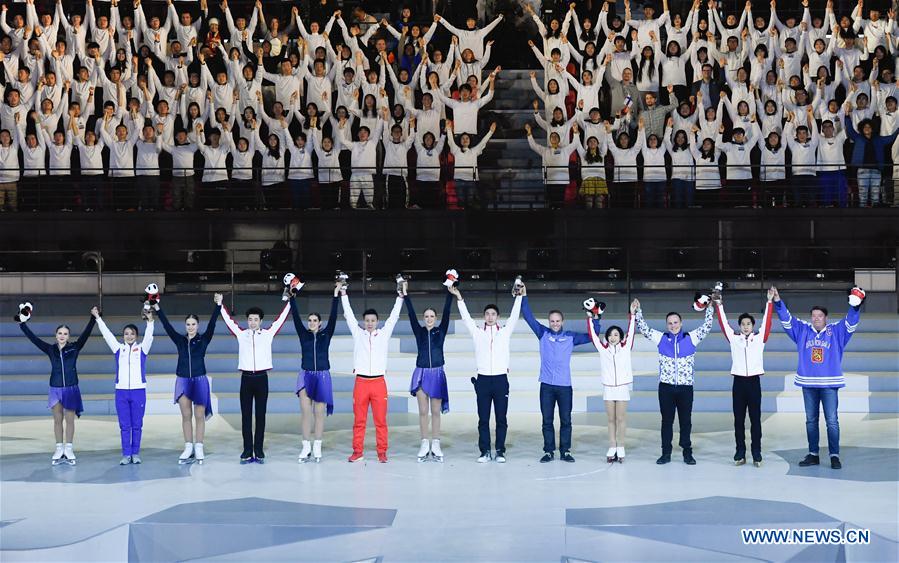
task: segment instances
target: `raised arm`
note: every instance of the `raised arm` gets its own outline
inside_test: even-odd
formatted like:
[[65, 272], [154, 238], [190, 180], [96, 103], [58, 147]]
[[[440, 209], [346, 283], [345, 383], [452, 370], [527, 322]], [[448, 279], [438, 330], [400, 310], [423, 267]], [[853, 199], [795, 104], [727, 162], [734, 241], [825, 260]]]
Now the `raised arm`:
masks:
[[729, 324], [723, 305], [722, 301], [718, 301], [713, 304], [718, 315], [719, 326], [727, 341], [731, 342], [735, 336], [735, 332]]
[[521, 311], [527, 324], [538, 339], [542, 337], [548, 329], [547, 327], [539, 323], [535, 318], [529, 306], [528, 298], [525, 294], [521, 301]]
[[235, 337], [244, 330], [233, 320], [230, 312], [226, 306], [222, 305], [221, 308], [221, 315], [224, 322], [227, 327]]
[[383, 329], [389, 338], [393, 331], [398, 321], [403, 305], [403, 297], [397, 296], [395, 303], [388, 318], [385, 322]]
[[286, 303], [283, 308], [279, 315], [272, 324], [267, 330], [272, 332], [276, 335], [281, 329], [286, 321], [291, 309], [290, 304]]
[[155, 309], [158, 316], [162, 324], [165, 331], [169, 335], [170, 339], [176, 342], [179, 340], [184, 338], [184, 336], [177, 332], [171, 324], [167, 317], [162, 308], [157, 305]]
[[92, 316], [91, 316], [87, 324], [78, 338], [75, 343], [76, 349], [81, 350], [85, 346], [89, 339], [92, 331], [96, 323], [96, 319]]
[[514, 301], [508, 320], [503, 330], [508, 330], [509, 333], [513, 332], [518, 322], [521, 310], [523, 296], [517, 296]]
[[642, 314], [642, 309], [638, 307], [635, 312], [635, 316], [636, 326], [643, 336], [657, 344], [662, 340], [663, 333], [648, 326]]
[[146, 326], [144, 335], [140, 346], [142, 351], [144, 355], [148, 355], [152, 346], [154, 338], [154, 334], [155, 322], [151, 316], [146, 322]]
[[120, 344], [102, 319], [98, 316], [96, 317], [96, 323], [104, 340], [112, 353], [114, 353], [120, 350]]
[[707, 337], [711, 330], [714, 316], [714, 311], [712, 307], [706, 307], [705, 314], [705, 318], [703, 324], [698, 328], [696, 330], [690, 331], [689, 335], [695, 346], [702, 342]]
[[457, 304], [461, 318], [472, 337], [476, 336], [478, 329], [468, 310], [466, 305], [460, 293], [456, 292]]
[[211, 340], [214, 335], [216, 323], [219, 316], [222, 315], [223, 308], [222, 303], [218, 302], [215, 307], [205, 330], [202, 337], [204, 341], [208, 344]]
[[27, 322], [23, 322], [18, 324], [21, 330], [30, 341], [40, 350], [45, 353], [49, 353], [52, 349], [52, 345], [44, 341], [36, 336], [31, 330], [27, 324]]
[[418, 337], [422, 332], [424, 330], [418, 320], [410, 297], [407, 294], [404, 298], [408, 316], [413, 333]]
[[362, 329], [359, 326], [358, 322], [353, 312], [348, 296], [344, 293], [341, 294], [341, 302], [343, 309], [344, 317], [348, 325], [351, 332], [354, 336], [360, 334]]

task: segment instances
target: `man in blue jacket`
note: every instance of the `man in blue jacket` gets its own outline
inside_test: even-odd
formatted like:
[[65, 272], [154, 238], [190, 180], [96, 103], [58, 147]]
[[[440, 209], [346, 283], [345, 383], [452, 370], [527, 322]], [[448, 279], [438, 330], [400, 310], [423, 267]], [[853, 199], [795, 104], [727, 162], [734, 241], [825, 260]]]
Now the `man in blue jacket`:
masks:
[[[853, 127], [851, 118], [848, 109], [845, 119], [846, 131], [853, 144], [851, 165], [858, 168], [857, 175], [859, 195], [859, 207], [869, 206], [869, 195], [871, 206], [880, 205], [882, 175], [885, 165], [885, 150], [890, 148], [899, 130], [888, 136], [874, 135], [873, 123], [867, 119], [859, 122], [859, 132]], [[847, 107], [851, 106], [847, 102]]]
[[[554, 460], [555, 442], [554, 417], [556, 405], [558, 405], [560, 422], [559, 449], [561, 460], [571, 463], [575, 461], [570, 452], [572, 431], [571, 418], [573, 395], [570, 367], [570, 361], [574, 346], [591, 342], [589, 334], [563, 330], [564, 317], [559, 310], [549, 311], [549, 327], [540, 324], [535, 318], [529, 306], [526, 288], [522, 288], [522, 313], [526, 322], [539, 340], [541, 362], [539, 379], [540, 383], [540, 402], [543, 421], [542, 428], [545, 453], [539, 462], [546, 463]], [[594, 322], [597, 333], [601, 331], [598, 318]]]
[[850, 307], [845, 318], [829, 324], [827, 318], [828, 312], [825, 307], [815, 306], [811, 309], [811, 323], [793, 317], [780, 297], [776, 288], [772, 287], [775, 309], [786, 333], [796, 343], [799, 359], [794, 384], [802, 388], [806, 417], [806, 429], [810, 453], [798, 464], [803, 467], [819, 464], [819, 404], [823, 406], [827, 432], [829, 453], [833, 470], [842, 468], [839, 453], [838, 389], [846, 385], [841, 365], [845, 348], [857, 328], [864, 291], [857, 287], [852, 289], [849, 299]]

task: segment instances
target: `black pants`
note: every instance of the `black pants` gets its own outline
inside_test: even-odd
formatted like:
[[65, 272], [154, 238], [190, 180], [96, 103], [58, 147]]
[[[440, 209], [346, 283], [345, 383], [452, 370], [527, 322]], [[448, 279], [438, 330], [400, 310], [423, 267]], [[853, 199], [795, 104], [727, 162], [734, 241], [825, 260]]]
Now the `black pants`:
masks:
[[572, 430], [571, 418], [573, 395], [573, 390], [571, 386], [562, 386], [540, 383], [540, 401], [542, 417], [542, 428], [544, 444], [543, 451], [551, 454], [555, 449], [555, 439], [554, 420], [555, 408], [558, 403], [560, 423], [560, 432], [559, 439], [560, 443], [559, 452], [563, 454], [570, 451]]
[[507, 419], [509, 384], [507, 375], [485, 376], [479, 374], [477, 378], [472, 378], [476, 391], [478, 414], [479, 449], [481, 454], [488, 453], [491, 449], [490, 430], [489, 425], [492, 404], [496, 423], [496, 432], [495, 449], [497, 454], [503, 454], [505, 450], [505, 440], [507, 432]]
[[[244, 371], [241, 378], [240, 397], [243, 444], [243, 457], [255, 452], [257, 457], [263, 457], [263, 449], [267, 402], [269, 391], [267, 371], [255, 372]], [[255, 417], [256, 425], [254, 438], [252, 423], [254, 400], [255, 402]]]
[[660, 381], [658, 391], [660, 409], [662, 417], [661, 428], [662, 454], [670, 455], [672, 451], [673, 427], [675, 412], [677, 413], [680, 429], [679, 444], [685, 454], [692, 453], [690, 434], [691, 430], [691, 419], [693, 399], [693, 385], [672, 385]]
[[341, 182], [326, 183], [319, 183], [319, 207], [322, 209], [337, 209], [340, 205], [340, 190]]
[[747, 408], [749, 413], [750, 425], [751, 451], [753, 458], [761, 457], [761, 394], [760, 376], [745, 377], [739, 376], [734, 376], [732, 390], [734, 421], [736, 452], [745, 455], [746, 450], [745, 437], [745, 419]]
[[407, 190], [406, 181], [404, 177], [396, 175], [387, 175], [387, 207], [391, 209], [405, 209], [407, 201]]

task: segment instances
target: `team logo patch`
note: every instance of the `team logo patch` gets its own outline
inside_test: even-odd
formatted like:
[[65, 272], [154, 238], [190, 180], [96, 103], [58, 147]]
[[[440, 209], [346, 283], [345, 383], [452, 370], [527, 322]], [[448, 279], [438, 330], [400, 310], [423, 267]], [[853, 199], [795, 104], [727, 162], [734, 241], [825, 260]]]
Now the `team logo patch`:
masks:
[[811, 359], [812, 363], [824, 363], [824, 349], [820, 347], [813, 347], [811, 353]]

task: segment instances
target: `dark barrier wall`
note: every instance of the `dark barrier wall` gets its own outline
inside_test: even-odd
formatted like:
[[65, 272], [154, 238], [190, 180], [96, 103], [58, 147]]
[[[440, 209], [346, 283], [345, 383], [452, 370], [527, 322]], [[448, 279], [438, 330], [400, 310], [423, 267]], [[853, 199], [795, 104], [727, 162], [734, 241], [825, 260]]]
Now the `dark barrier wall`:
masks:
[[[307, 273], [362, 269], [363, 253], [367, 271], [393, 273], [399, 270], [441, 270], [451, 264], [470, 270], [577, 272], [587, 269], [630, 269], [636, 272], [688, 268], [712, 268], [726, 263], [735, 268], [869, 268], [894, 266], [899, 235], [899, 208], [872, 209], [642, 210], [497, 212], [478, 214], [419, 211], [391, 212], [296, 212], [173, 214], [122, 213], [4, 214], [0, 222], [3, 251], [63, 250], [75, 253], [94, 249], [104, 253], [106, 271], [152, 269], [178, 270], [186, 249], [270, 248], [280, 240], [292, 268]], [[18, 271], [39, 258], [0, 254], [0, 269]], [[58, 256], [46, 255], [44, 270], [63, 270]], [[216, 271], [226, 258], [220, 257], [200, 265]], [[622, 247], [620, 252], [605, 247]]]

